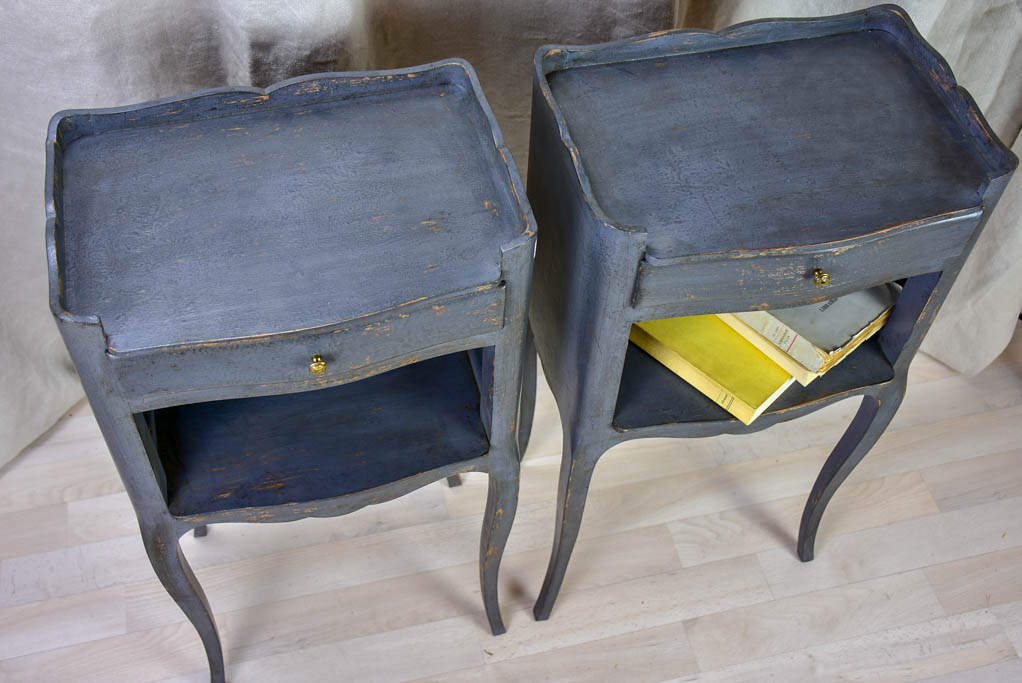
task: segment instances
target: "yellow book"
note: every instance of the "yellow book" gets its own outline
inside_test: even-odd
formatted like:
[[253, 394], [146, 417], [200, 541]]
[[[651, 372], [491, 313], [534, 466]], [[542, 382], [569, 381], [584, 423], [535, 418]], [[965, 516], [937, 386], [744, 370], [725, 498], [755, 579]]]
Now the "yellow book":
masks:
[[821, 376], [822, 372], [812, 372], [803, 366], [793, 358], [738, 317], [730, 313], [717, 314], [720, 319], [788, 373], [803, 386], [806, 386], [815, 379]]
[[632, 325], [630, 340], [680, 377], [747, 425], [765, 411], [793, 382], [793, 377], [715, 315], [702, 315], [649, 321]]

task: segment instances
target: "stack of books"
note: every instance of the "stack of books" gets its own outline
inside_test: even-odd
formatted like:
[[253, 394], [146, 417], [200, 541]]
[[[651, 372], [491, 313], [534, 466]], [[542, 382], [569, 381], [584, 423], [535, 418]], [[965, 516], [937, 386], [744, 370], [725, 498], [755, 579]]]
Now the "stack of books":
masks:
[[839, 363], [884, 325], [900, 291], [898, 285], [890, 283], [819, 303], [787, 309], [694, 316], [647, 321], [632, 326], [630, 340], [672, 371], [747, 425], [761, 415], [795, 381], [805, 387]]

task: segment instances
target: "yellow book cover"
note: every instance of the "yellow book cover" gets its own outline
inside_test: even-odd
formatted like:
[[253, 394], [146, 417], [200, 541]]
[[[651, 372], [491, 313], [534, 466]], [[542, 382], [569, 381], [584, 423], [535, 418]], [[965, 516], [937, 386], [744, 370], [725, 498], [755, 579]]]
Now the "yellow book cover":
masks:
[[774, 402], [793, 381], [793, 377], [715, 315], [702, 315], [641, 322], [633, 326], [630, 337], [631, 341], [655, 358], [669, 369], [748, 426]]
[[788, 373], [803, 386], [807, 385], [823, 373], [810, 371], [757, 331], [735, 315], [730, 313], [724, 314], [717, 314], [720, 319]]

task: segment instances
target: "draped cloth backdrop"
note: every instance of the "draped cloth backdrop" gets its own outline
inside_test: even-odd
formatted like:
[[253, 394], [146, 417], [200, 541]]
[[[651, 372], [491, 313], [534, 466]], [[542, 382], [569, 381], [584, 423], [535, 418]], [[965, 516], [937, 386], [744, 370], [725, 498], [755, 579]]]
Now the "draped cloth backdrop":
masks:
[[[370, 0], [178, 0], [169, 3], [156, 0], [7, 0], [0, 18], [0, 126], [0, 218], [0, 467], [44, 431], [83, 394], [48, 310], [42, 195], [45, 129], [50, 116], [59, 109], [122, 105], [224, 85], [265, 85], [307, 73], [404, 67], [453, 56], [464, 57], [476, 67], [486, 94], [521, 170], [526, 169], [533, 53], [542, 43], [594, 43], [679, 26], [712, 29], [759, 17], [826, 15], [866, 7], [871, 2], [788, 0]], [[960, 371], [976, 372], [996, 357], [1011, 336], [1022, 302], [1022, 181], [1015, 178], [929, 336], [924, 349]], [[904, 4], [925, 37], [947, 58], [960, 82], [970, 90], [999, 136], [1019, 154], [1018, 135], [1022, 118], [1022, 0], [909, 0]]]

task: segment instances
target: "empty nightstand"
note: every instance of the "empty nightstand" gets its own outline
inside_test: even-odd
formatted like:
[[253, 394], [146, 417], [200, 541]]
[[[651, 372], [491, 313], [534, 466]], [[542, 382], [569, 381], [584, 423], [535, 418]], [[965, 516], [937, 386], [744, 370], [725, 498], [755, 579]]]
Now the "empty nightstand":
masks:
[[517, 173], [470, 65], [458, 59], [399, 71], [320, 75], [289, 80], [267, 90], [226, 88], [128, 108], [61, 112], [49, 130], [47, 202], [51, 306], [139, 519], [143, 540], [158, 577], [200, 632], [214, 681], [225, 679], [220, 643], [208, 605], [177, 544], [182, 533], [216, 522], [273, 522], [343, 514], [465, 471], [486, 471], [491, 478], [479, 559], [485, 610], [494, 634], [504, 631], [497, 601], [497, 570], [516, 507], [520, 450], [528, 436], [534, 382], [527, 382], [522, 429], [518, 427], [535, 230]]

